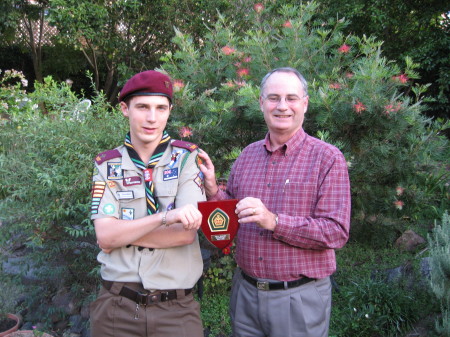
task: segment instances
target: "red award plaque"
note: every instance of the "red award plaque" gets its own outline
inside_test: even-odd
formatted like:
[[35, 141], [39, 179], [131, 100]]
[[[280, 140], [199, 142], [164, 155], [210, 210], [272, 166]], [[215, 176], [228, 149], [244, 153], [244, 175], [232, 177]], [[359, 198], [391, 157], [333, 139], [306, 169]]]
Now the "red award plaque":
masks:
[[236, 205], [239, 200], [233, 199], [229, 200], [213, 201], [198, 202], [198, 208], [202, 214], [202, 221], [201, 228], [206, 238], [215, 246], [220, 249], [225, 253], [231, 245], [239, 227], [238, 218], [235, 212]]

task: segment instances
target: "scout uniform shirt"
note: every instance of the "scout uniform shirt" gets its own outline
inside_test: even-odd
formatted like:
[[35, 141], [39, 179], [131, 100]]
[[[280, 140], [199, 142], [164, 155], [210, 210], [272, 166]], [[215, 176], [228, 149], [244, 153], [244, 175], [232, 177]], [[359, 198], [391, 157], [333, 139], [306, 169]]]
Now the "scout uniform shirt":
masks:
[[[120, 282], [133, 282], [142, 283], [146, 290], [191, 289], [202, 275], [203, 263], [199, 246], [198, 235], [195, 240], [192, 244], [171, 248], [150, 250], [132, 246], [117, 248], [107, 254], [101, 251], [97, 258], [101, 265], [101, 275], [104, 280]], [[145, 187], [143, 171], [135, 166], [130, 158], [126, 147], [122, 145], [115, 149], [101, 153], [96, 157], [93, 177], [92, 198], [92, 220], [108, 217], [114, 217], [120, 219], [137, 219], [148, 215], [145, 194]], [[197, 202], [206, 200], [203, 184], [203, 176], [199, 169], [197, 161], [197, 146], [190, 143], [172, 140], [158, 163], [153, 170], [154, 193], [159, 203], [159, 213], [189, 204], [197, 206]]]

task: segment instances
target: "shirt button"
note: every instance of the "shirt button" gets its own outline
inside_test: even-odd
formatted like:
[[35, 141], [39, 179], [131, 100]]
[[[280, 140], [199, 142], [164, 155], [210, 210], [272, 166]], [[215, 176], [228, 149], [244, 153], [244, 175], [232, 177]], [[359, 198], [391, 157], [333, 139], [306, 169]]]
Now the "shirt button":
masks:
[[263, 257], [259, 257], [259, 260], [262, 261], [263, 259]]
[[272, 163], [273, 165], [277, 165], [275, 164], [278, 162], [274, 161]]
[[262, 236], [264, 235], [264, 232], [262, 230], [259, 235]]
[[266, 185], [269, 187], [272, 185], [269, 183]]

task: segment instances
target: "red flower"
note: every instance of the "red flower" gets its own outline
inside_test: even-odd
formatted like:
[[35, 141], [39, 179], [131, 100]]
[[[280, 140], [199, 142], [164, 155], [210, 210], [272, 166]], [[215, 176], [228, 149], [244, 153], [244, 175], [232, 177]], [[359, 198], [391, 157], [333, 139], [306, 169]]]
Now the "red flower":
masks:
[[248, 76], [249, 74], [249, 69], [247, 68], [241, 68], [237, 70], [237, 75], [240, 77]]
[[329, 84], [329, 88], [338, 90], [342, 89], [342, 87], [339, 83], [335, 82], [336, 83], [331, 83]]
[[249, 56], [248, 56], [244, 58], [243, 61], [244, 63], [248, 63], [252, 61], [252, 58]]
[[345, 44], [343, 44], [338, 50], [338, 52], [345, 54], [345, 53], [349, 53], [349, 52], [351, 48], [351, 47]]
[[174, 80], [173, 84], [173, 88], [175, 92], [179, 92], [182, 88], [184, 88], [185, 85], [183, 81], [181, 80]]
[[402, 83], [403, 84], [407, 83], [409, 79], [407, 75], [405, 74], [399, 74], [401, 75], [393, 76], [393, 79], [398, 81]]
[[396, 105], [390, 104], [385, 106], [385, 114], [388, 115], [391, 113], [394, 113], [399, 111], [401, 107], [401, 103], [399, 102], [398, 101]]
[[361, 114], [361, 112], [366, 110], [366, 106], [364, 104], [359, 101], [357, 101], [357, 103], [353, 105], [353, 107], [356, 112], [356, 113]]
[[403, 206], [404, 206], [404, 202], [400, 200], [397, 200], [393, 202], [394, 205], [396, 209], [401, 210], [402, 210]]
[[396, 188], [396, 192], [397, 196], [401, 196], [404, 192], [405, 189], [403, 187], [399, 186]]
[[231, 81], [227, 81], [224, 85], [230, 88], [232, 88], [236, 85]]
[[351, 72], [348, 72], [344, 75], [349, 79], [350, 79], [355, 75]]
[[283, 25], [283, 27], [288, 28], [292, 28], [292, 24], [288, 19]]
[[230, 247], [231, 245], [228, 246], [222, 249], [222, 251], [225, 255], [229, 255], [231, 252], [231, 247]]
[[259, 13], [263, 11], [264, 9], [264, 5], [261, 3], [256, 3], [253, 7], [256, 12]]
[[180, 138], [183, 138], [192, 136], [193, 133], [191, 128], [186, 126], [184, 126], [179, 129], [179, 134]]
[[229, 55], [235, 52], [236, 50], [234, 48], [227, 46], [225, 46], [221, 49], [222, 51], [225, 55]]

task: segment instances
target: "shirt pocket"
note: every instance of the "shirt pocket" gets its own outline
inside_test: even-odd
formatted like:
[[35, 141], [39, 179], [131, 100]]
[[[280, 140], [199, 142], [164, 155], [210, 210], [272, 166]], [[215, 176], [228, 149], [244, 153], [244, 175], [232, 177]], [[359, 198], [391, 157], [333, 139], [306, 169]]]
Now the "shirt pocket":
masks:
[[161, 210], [170, 209], [175, 208], [175, 200], [177, 195], [178, 187], [178, 179], [173, 180], [157, 182], [155, 189], [155, 193]]
[[139, 188], [116, 191], [115, 195], [118, 200], [120, 207], [120, 218], [126, 220], [131, 220], [140, 218], [147, 215], [147, 208], [145, 194], [145, 190], [141, 185]]

